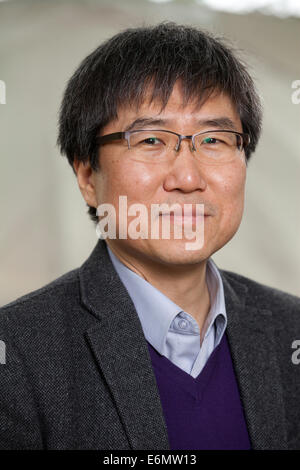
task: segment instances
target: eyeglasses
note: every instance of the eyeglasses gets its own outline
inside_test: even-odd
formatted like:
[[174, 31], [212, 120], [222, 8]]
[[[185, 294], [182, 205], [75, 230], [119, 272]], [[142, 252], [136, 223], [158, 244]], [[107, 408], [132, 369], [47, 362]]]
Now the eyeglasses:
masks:
[[97, 143], [99, 146], [114, 142], [127, 143], [126, 150], [131, 158], [137, 161], [156, 163], [172, 160], [174, 157], [174, 151], [179, 152], [182, 140], [187, 139], [191, 140], [192, 145], [190, 150], [200, 157], [202, 162], [208, 164], [217, 164], [228, 163], [241, 156], [243, 152], [250, 142], [250, 138], [249, 134], [237, 132], [229, 130], [211, 130], [186, 136], [167, 130], [153, 130], [139, 130], [119, 132], [97, 137]]

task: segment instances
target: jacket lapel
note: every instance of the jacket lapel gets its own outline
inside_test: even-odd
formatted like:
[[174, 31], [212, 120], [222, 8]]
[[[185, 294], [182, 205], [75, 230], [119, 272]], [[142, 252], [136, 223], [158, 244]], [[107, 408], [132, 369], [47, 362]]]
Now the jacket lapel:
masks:
[[168, 437], [158, 390], [145, 337], [135, 308], [127, 291], [113, 267], [108, 254], [105, 241], [99, 240], [94, 250], [89, 258], [80, 269], [81, 298], [84, 304], [100, 321], [86, 332], [87, 337], [97, 362], [110, 388], [131, 448], [136, 449], [170, 450]]
[[276, 340], [273, 327], [272, 314], [271, 310], [261, 309], [257, 306], [250, 306], [245, 303], [247, 292], [247, 286], [237, 281], [228, 273], [221, 271], [223, 281], [228, 322], [227, 327], [227, 335], [245, 414], [253, 449], [287, 449], [287, 432], [283, 396], [282, 383], [275, 345]]

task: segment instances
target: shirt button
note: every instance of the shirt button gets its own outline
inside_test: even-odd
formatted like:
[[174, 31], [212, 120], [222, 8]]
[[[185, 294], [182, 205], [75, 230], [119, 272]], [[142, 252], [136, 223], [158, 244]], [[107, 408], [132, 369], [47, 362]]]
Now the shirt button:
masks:
[[188, 324], [186, 320], [180, 320], [179, 323], [178, 322], [180, 328], [182, 329], [186, 329]]

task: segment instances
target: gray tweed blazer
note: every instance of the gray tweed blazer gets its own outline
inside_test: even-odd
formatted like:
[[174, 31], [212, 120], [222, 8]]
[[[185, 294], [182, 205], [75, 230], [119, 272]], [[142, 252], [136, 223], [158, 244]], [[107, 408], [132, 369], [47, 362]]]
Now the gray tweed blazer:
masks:
[[[0, 449], [43, 449], [166, 450], [170, 449], [159, 395], [147, 345], [138, 316], [131, 299], [110, 261], [105, 241], [99, 240], [90, 256], [80, 268], [72, 270], [47, 285], [8, 304], [0, 309], [0, 338], [6, 345], [6, 363], [0, 364]], [[292, 362], [292, 342], [300, 338], [300, 298], [255, 282], [237, 274], [221, 270], [228, 318], [227, 335], [253, 449], [300, 449], [300, 366]]]

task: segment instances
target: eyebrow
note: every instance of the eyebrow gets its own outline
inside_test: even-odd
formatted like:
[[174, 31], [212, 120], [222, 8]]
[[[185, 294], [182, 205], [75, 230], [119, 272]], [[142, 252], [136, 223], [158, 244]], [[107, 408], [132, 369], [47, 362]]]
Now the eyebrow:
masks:
[[[225, 116], [216, 117], [207, 119], [201, 119], [196, 122], [196, 124], [202, 127], [209, 127], [237, 131], [236, 125], [229, 117]], [[135, 120], [125, 128], [125, 132], [126, 131], [141, 129], [144, 127], [155, 126], [165, 126], [170, 124], [171, 120], [165, 119], [156, 119], [148, 117], [140, 117]]]
[[169, 120], [159, 119], [150, 118], [144, 117], [140, 117], [142, 118], [138, 118], [132, 122], [129, 126], [125, 128], [125, 131], [129, 131], [134, 129], [142, 129], [143, 127], [154, 126], [162, 126], [168, 124]]

